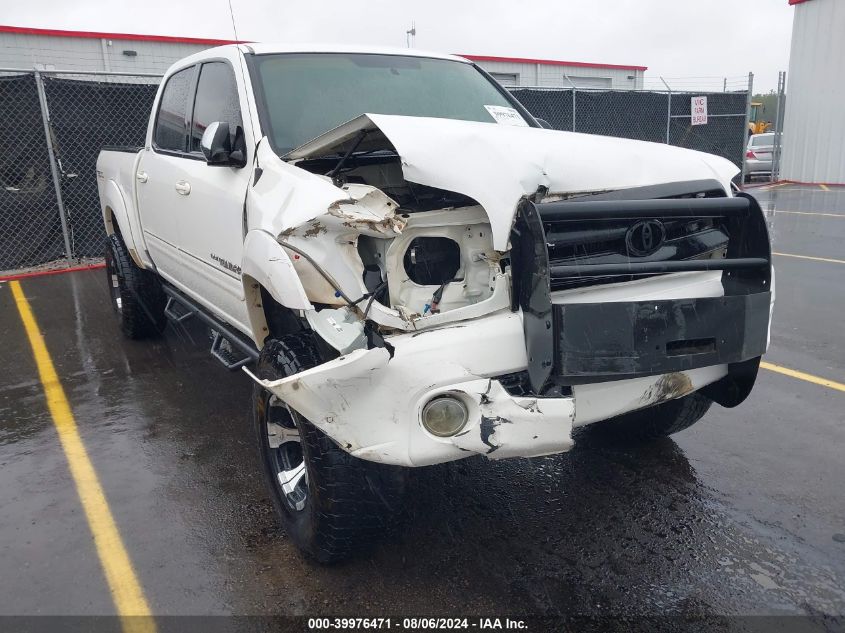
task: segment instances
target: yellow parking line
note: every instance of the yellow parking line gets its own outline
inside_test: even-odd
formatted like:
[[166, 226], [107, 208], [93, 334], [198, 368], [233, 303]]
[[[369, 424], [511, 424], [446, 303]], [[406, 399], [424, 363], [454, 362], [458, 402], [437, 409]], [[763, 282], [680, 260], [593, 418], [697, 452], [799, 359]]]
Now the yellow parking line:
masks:
[[148, 604], [120, 535], [103, 490], [83, 443], [62, 386], [30, 306], [18, 281], [11, 281], [10, 286], [32, 350], [49, 408], [92, 534], [96, 548], [123, 630], [127, 633], [155, 633], [156, 627]]
[[775, 210], [775, 214], [789, 214], [804, 215], [815, 216], [836, 217], [845, 218], [845, 213], [841, 214], [836, 213], [814, 212], [793, 211], [783, 210]]
[[845, 260], [808, 256], [804, 255], [790, 254], [778, 252], [772, 252], [773, 255], [780, 256], [796, 258], [832, 263], [845, 264]]
[[772, 371], [832, 389], [845, 392], [845, 384], [834, 381], [791, 369], [764, 361], [760, 363], [760, 367]]
[[830, 191], [829, 187], [828, 186], [824, 184], [820, 184], [819, 186], [822, 190], [826, 191]]
[[781, 182], [773, 183], [769, 185], [763, 185], [755, 189], [758, 191], [766, 191], [782, 187], [793, 185], [793, 183], [787, 181]]

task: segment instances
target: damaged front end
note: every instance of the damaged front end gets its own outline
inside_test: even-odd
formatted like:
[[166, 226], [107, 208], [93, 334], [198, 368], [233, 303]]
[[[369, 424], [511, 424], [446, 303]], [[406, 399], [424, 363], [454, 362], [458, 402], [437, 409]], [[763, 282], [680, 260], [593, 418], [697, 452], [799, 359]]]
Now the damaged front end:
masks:
[[[287, 155], [288, 163], [271, 154], [266, 144], [258, 150], [262, 174], [250, 193], [252, 226], [276, 237], [309, 302], [306, 314], [310, 325], [325, 338], [334, 339], [333, 333], [350, 326], [361, 331], [367, 321], [387, 333], [422, 330], [507, 309], [510, 303], [509, 280], [502, 262], [503, 253], [493, 248], [493, 227], [485, 210], [473, 199], [461, 193], [409, 181], [402, 172], [407, 166], [394, 145], [366, 118], [341, 134], [334, 131]], [[290, 186], [279, 210], [279, 192]], [[332, 345], [341, 352], [354, 348], [349, 345]], [[295, 173], [297, 182], [289, 183]]]
[[[483, 172], [485, 145], [468, 149], [476, 172], [461, 175], [453, 164], [440, 173], [432, 154], [415, 150], [424, 142], [400, 126], [405, 118], [369, 115], [341, 127], [288, 154], [285, 161], [258, 153], [266, 169], [251, 191], [252, 224], [280, 250], [275, 263], [301, 290], [289, 304], [336, 354], [333, 360], [277, 381], [256, 380], [358, 458], [416, 467], [481, 454], [494, 458], [547, 455], [570, 449], [572, 429], [700, 391], [728, 407], [740, 403], [753, 385], [760, 356], [766, 349], [772, 294], [769, 243], [762, 212], [750, 196], [730, 197], [708, 162], [688, 163], [684, 169], [701, 174], [700, 180], [612, 190], [596, 181], [591, 193], [566, 188], [546, 130], [529, 131], [548, 156], [522, 168], [516, 184]], [[462, 417], [444, 435], [426, 418], [432, 402], [443, 400]], [[293, 174], [300, 181], [283, 198], [283, 213], [267, 211], [279, 200], [280, 183]], [[432, 128], [479, 125], [484, 134], [490, 125], [445, 121], [413, 125]], [[665, 158], [667, 174], [679, 153]]]
[[[735, 406], [745, 399], [753, 385], [760, 357], [767, 349], [770, 314], [773, 299], [770, 243], [763, 213], [754, 198], [745, 194], [728, 198], [716, 181], [643, 187], [566, 200], [521, 204], [516, 224], [513, 257], [518, 274], [514, 280], [514, 304], [523, 311], [529, 361], [528, 372], [532, 388], [542, 393], [553, 384], [573, 385], [684, 371], [706, 366], [728, 365], [729, 375], [708, 390], [708, 395], [723, 406]], [[654, 293], [667, 274], [677, 288], [670, 299]], [[677, 287], [687, 285], [689, 290], [678, 295]]]

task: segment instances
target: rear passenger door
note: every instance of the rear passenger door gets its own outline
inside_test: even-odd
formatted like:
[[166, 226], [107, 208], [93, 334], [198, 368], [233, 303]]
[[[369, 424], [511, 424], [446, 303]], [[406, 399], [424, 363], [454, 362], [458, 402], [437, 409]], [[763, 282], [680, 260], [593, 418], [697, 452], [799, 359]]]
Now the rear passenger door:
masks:
[[178, 284], [180, 280], [179, 221], [180, 213], [184, 212], [186, 197], [180, 193], [180, 183], [186, 179], [185, 166], [193, 161], [186, 158], [188, 137], [189, 117], [197, 69], [195, 65], [173, 73], [166, 81], [155, 114], [151, 143], [143, 152], [136, 171], [136, 188], [141, 216], [141, 223], [147, 248], [154, 263], [162, 276]]
[[[244, 203], [250, 175], [254, 148], [251, 131], [245, 129], [238, 86], [234, 68], [230, 62], [221, 60], [201, 64], [191, 112], [187, 153], [192, 160], [185, 161], [184, 178], [190, 190], [178, 215], [180, 248], [184, 253], [184, 275], [189, 283], [191, 294], [229, 323], [244, 330], [249, 325], [240, 273], [244, 238]], [[226, 122], [230, 125], [232, 146], [242, 142], [246, 159], [246, 167], [208, 165], [203, 156], [200, 143], [204, 131], [212, 122]]]

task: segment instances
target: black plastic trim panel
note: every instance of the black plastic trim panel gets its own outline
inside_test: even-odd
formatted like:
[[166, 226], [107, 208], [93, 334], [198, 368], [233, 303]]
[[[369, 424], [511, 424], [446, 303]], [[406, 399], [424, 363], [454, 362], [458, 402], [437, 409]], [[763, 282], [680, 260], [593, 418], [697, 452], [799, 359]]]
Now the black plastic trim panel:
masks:
[[766, 351], [770, 300], [770, 292], [744, 295], [656, 301], [569, 304], [553, 306], [556, 337], [556, 372], [565, 377], [570, 385], [676, 372], [714, 365], [736, 363], [762, 355]]

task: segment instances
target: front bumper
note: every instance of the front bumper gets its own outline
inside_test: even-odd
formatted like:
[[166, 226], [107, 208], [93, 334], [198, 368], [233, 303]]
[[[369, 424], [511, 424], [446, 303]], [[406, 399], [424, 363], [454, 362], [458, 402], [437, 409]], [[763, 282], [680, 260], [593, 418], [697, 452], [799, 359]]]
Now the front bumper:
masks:
[[[393, 355], [383, 348], [361, 349], [307, 371], [274, 382], [254, 379], [293, 407], [353, 455], [367, 460], [407, 466], [420, 466], [459, 459], [477, 453], [494, 459], [538, 456], [566, 451], [572, 447], [572, 428], [676, 398], [721, 380], [728, 374], [728, 365], [722, 364], [657, 375], [573, 386], [571, 397], [549, 398], [511, 396], [495, 377], [523, 370], [528, 366], [521, 312], [502, 311], [493, 315], [438, 329], [389, 337]], [[421, 423], [421, 409], [431, 398], [446, 393], [463, 399], [471, 416], [463, 430], [455, 437], [441, 438], [427, 433]]]
[[[386, 337], [387, 348], [359, 349], [317, 367], [277, 381], [259, 381], [352, 454], [366, 460], [420, 467], [480, 453], [492, 458], [537, 456], [565, 451], [572, 447], [571, 429], [677, 398], [698, 390], [725, 406], [735, 406], [747, 396], [755, 381], [759, 358], [766, 350], [774, 289], [768, 235], [763, 212], [750, 196], [725, 197], [716, 183], [678, 183], [593, 195], [588, 201], [523, 202], [517, 217], [511, 261], [514, 287], [513, 308], [430, 329]], [[728, 242], [722, 257], [697, 258], [684, 250], [686, 237], [652, 254], [608, 262], [598, 255], [560, 257], [559, 246], [590, 224], [621, 221], [627, 232], [643, 218], [695, 224], [709, 218]], [[457, 435], [444, 438], [428, 434], [421, 422], [422, 408], [432, 399], [444, 393], [462, 399], [469, 413], [469, 421]], [[496, 377], [526, 372], [532, 394], [567, 393], [565, 397], [524, 397], [511, 395]], [[685, 198], [676, 196], [719, 189], [720, 196]]]

